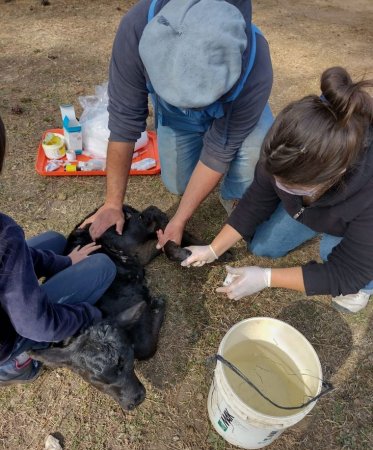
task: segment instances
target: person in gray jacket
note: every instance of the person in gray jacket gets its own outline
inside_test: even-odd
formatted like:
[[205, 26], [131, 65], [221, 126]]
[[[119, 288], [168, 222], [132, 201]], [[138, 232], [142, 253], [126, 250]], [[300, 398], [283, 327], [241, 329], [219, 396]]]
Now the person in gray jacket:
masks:
[[302, 266], [270, 269], [253, 266], [227, 269], [234, 281], [227, 286], [216, 289], [234, 300], [260, 291], [267, 287], [279, 287], [297, 290], [310, 295], [333, 295], [332, 303], [335, 308], [345, 312], [357, 312], [366, 306], [373, 289], [373, 99], [364, 88], [373, 86], [373, 81], [362, 81], [354, 83], [346, 70], [340, 67], [333, 67], [323, 73], [321, 79], [321, 97], [311, 95], [290, 104], [279, 114], [263, 143], [261, 158], [256, 168], [254, 180], [220, 232], [210, 245], [189, 247], [193, 254], [181, 264], [199, 266], [213, 261], [242, 238], [246, 240], [250, 251], [259, 256], [280, 257], [317, 235], [321, 233], [320, 254], [323, 264], [312, 261]]
[[158, 235], [160, 248], [169, 238], [179, 244], [185, 225], [199, 205], [221, 181], [221, 199], [227, 210], [241, 197], [252, 180], [262, 141], [273, 120], [268, 103], [273, 77], [268, 45], [260, 30], [251, 22], [251, 2], [246, 0], [141, 0], [125, 15], [119, 27], [114, 43], [110, 67], [109, 86], [109, 123], [110, 135], [107, 159], [107, 190], [105, 204], [81, 226], [92, 222], [90, 231], [93, 238], [98, 238], [110, 225], [115, 225], [118, 233], [122, 232], [124, 221], [122, 210], [135, 141], [146, 127], [149, 93], [153, 102], [163, 182], [168, 190], [183, 197], [165, 232]]

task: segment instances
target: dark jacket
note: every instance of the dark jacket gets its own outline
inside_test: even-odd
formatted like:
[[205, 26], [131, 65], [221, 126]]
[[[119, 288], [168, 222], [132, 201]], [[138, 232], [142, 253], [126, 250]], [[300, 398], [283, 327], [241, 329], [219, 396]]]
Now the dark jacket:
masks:
[[[368, 140], [368, 147], [363, 151], [359, 160], [348, 170], [339, 184], [334, 186], [309, 206], [305, 207], [297, 220], [318, 232], [343, 237], [342, 241], [333, 249], [326, 262], [320, 264], [312, 261], [302, 267], [305, 287], [307, 295], [331, 294], [333, 296], [355, 293], [373, 280], [373, 129], [371, 129]], [[246, 241], [250, 241], [253, 236], [258, 225], [269, 218], [281, 200], [286, 211], [293, 217], [302, 209], [302, 198], [285, 192], [278, 188], [275, 183], [274, 177], [267, 173], [260, 161], [256, 168], [254, 181], [248, 189], [227, 222], [241, 234]]]
[[60, 341], [69, 336], [73, 335], [79, 330], [100, 318], [100, 313], [98, 309], [86, 303], [75, 305], [52, 304], [39, 286], [38, 277], [50, 277], [71, 265], [71, 259], [66, 256], [57, 255], [51, 251], [43, 251], [29, 248], [25, 240], [23, 230], [9, 217], [0, 213], [0, 363], [4, 362], [11, 352], [18, 335], [39, 342], [44, 342]]
[[[146, 126], [146, 119], [148, 115], [148, 91], [146, 85], [146, 72], [139, 55], [138, 45], [147, 21], [149, 6], [152, 0], [140, 0], [122, 19], [114, 41], [109, 76], [109, 125], [111, 141], [128, 142], [136, 141]], [[224, 103], [224, 112], [229, 118], [226, 143], [226, 117], [214, 120], [212, 127], [204, 134], [204, 143], [200, 159], [208, 167], [221, 173], [225, 172], [245, 139], [255, 127], [268, 100], [271, 91], [273, 74], [268, 45], [264, 37], [258, 36], [255, 64], [243, 89], [238, 97], [232, 104]], [[251, 24], [251, 0], [230, 0], [229, 2], [240, 10], [247, 23]], [[156, 14], [161, 7], [167, 4], [169, 0], [160, 0], [155, 12]], [[250, 55], [249, 50], [244, 53], [243, 64], [244, 68]], [[251, 29], [247, 28], [248, 49], [250, 49]]]

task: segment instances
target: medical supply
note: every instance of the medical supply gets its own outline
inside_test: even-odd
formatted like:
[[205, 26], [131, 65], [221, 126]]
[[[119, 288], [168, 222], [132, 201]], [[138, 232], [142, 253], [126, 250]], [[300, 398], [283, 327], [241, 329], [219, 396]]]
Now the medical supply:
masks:
[[49, 132], [45, 136], [44, 140], [42, 142], [42, 147], [47, 158], [50, 159], [59, 159], [64, 156], [66, 151], [64, 137], [63, 135], [57, 133], [53, 133]]
[[139, 161], [131, 164], [131, 170], [147, 170], [152, 168], [156, 166], [156, 160], [152, 158], [146, 158], [144, 159]]
[[75, 151], [70, 151], [70, 150], [66, 152], [66, 157], [67, 161], [72, 162], [76, 161], [77, 160]]
[[82, 161], [78, 163], [78, 168], [83, 171], [104, 171], [106, 167], [106, 160], [104, 159], [92, 159], [84, 162]]
[[76, 172], [77, 170], [77, 165], [73, 164], [66, 164], [65, 167], [65, 171], [68, 172]]
[[234, 280], [234, 279], [238, 277], [239, 275], [234, 274], [230, 273], [228, 273], [223, 283], [223, 286], [227, 286], [231, 284]]
[[61, 105], [60, 107], [62, 118], [64, 134], [67, 147], [69, 151], [74, 151], [78, 155], [82, 153], [82, 128], [79, 122], [76, 117], [75, 112], [74, 106], [69, 104]]

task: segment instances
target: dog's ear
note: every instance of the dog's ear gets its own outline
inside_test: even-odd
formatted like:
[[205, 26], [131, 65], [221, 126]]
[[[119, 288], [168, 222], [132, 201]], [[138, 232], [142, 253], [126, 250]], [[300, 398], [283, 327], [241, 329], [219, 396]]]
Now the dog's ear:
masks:
[[40, 350], [33, 350], [30, 354], [33, 358], [37, 360], [45, 363], [52, 366], [61, 366], [71, 361], [71, 350], [67, 347], [51, 347], [46, 349]]
[[116, 319], [120, 326], [127, 327], [133, 325], [137, 322], [144, 311], [146, 304], [144, 301], [141, 302], [127, 309], [119, 314]]

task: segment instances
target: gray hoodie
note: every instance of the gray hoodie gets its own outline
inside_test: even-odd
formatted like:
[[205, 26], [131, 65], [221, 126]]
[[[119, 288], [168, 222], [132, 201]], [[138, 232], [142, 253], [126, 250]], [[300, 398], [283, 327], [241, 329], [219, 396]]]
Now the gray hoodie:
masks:
[[[138, 48], [140, 38], [147, 23], [148, 12], [151, 0], [140, 0], [122, 19], [114, 41], [109, 76], [109, 119], [110, 141], [133, 142], [137, 140], [146, 126], [146, 119], [148, 115], [148, 92], [146, 86], [147, 75], [143, 64], [140, 58]], [[226, 172], [236, 153], [245, 139], [255, 127], [268, 100], [271, 91], [273, 75], [268, 45], [264, 37], [258, 36], [255, 64], [243, 89], [233, 104], [225, 103], [224, 108], [225, 116], [214, 121], [210, 129], [205, 133], [204, 144], [200, 158], [203, 163], [210, 168], [221, 173]], [[236, 6], [241, 12], [247, 23], [251, 23], [251, 2], [247, 0], [232, 0], [227, 2]], [[243, 57], [243, 71], [250, 55], [250, 50], [251, 33], [249, 28], [247, 34], [248, 42], [247, 49]], [[156, 14], [170, 0], [160, 0], [155, 11]], [[227, 114], [230, 108], [227, 139], [225, 137]]]

